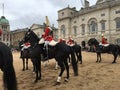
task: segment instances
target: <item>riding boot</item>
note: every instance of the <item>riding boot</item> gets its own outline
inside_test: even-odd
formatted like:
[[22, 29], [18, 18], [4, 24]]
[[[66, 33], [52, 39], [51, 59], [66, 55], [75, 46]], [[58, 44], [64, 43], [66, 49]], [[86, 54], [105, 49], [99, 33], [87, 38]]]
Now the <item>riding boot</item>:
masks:
[[44, 49], [43, 56], [44, 60], [48, 60], [48, 51], [47, 47], [44, 47], [43, 51]]

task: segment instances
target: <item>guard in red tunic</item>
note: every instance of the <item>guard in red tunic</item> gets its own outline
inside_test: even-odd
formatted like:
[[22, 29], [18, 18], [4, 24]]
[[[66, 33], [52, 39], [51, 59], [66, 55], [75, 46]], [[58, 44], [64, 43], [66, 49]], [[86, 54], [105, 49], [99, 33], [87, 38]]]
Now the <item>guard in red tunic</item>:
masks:
[[23, 58], [23, 52], [24, 50], [29, 48], [29, 47], [32, 45], [28, 42], [25, 43], [20, 46], [22, 47], [21, 52], [20, 58]]
[[108, 44], [107, 40], [104, 36], [103, 34], [102, 36], [102, 44]]
[[70, 36], [69, 39], [67, 42], [68, 45], [73, 45], [74, 43], [74, 41]]
[[[45, 31], [43, 35], [42, 34], [42, 38], [44, 38], [44, 43], [45, 41], [44, 48], [45, 46], [44, 52], [45, 50], [44, 55], [44, 59], [47, 60], [48, 58], [48, 45], [53, 39], [53, 31], [52, 30], [49, 26], [45, 28]], [[42, 40], [42, 39], [41, 38], [41, 40]], [[40, 42], [41, 42], [41, 41], [40, 40]]]
[[62, 43], [66, 43], [66, 40], [62, 38], [60, 38], [58, 42], [60, 43], [64, 42]]
[[23, 50], [28, 48], [32, 45], [28, 42], [25, 43], [20, 46], [22, 46], [24, 47], [20, 50], [24, 51]]

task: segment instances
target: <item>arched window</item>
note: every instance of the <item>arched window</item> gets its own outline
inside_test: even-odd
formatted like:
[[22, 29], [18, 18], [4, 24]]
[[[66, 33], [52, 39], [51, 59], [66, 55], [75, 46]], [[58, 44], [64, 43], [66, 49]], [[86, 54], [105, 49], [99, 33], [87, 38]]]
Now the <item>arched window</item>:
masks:
[[88, 23], [89, 23], [89, 33], [97, 33], [98, 31], [97, 20], [95, 18], [91, 18], [93, 19], [90, 19]]

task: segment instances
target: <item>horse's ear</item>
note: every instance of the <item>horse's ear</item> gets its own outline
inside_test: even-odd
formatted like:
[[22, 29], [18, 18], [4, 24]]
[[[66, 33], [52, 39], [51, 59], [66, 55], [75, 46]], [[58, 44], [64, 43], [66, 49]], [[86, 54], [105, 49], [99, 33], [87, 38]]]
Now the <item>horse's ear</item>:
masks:
[[32, 29], [28, 29], [28, 32], [32, 31], [30, 30]]

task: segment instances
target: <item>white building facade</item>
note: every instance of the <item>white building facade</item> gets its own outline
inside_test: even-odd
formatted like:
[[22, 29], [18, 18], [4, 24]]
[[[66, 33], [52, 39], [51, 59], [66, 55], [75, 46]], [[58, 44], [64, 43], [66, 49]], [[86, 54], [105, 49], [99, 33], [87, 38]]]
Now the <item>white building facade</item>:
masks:
[[85, 0], [85, 7], [80, 9], [78, 12], [75, 7], [71, 8], [68, 5], [68, 7], [58, 11], [58, 26], [59, 36], [66, 39], [71, 35], [74, 40], [78, 42], [77, 43], [81, 44], [82, 41], [85, 41], [87, 44], [87, 41], [91, 38], [95, 38], [100, 41], [101, 39], [101, 35], [104, 34], [104, 35], [108, 40], [109, 43], [116, 43], [120, 44], [120, 0], [97, 0], [96, 4], [92, 6], [89, 6], [89, 2]]

